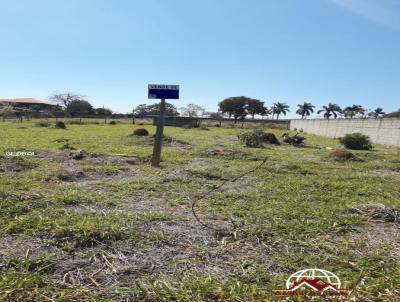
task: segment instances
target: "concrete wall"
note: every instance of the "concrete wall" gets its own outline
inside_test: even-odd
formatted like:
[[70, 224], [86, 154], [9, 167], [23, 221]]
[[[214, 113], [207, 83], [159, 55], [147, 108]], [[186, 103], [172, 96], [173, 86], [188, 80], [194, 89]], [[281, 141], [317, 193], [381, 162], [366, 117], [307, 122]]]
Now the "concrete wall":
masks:
[[302, 129], [306, 132], [323, 136], [338, 138], [348, 133], [352, 133], [359, 132], [368, 135], [374, 143], [389, 145], [400, 147], [400, 118], [380, 118], [378, 119], [314, 119], [300, 120], [302, 119], [291, 120], [290, 125], [292, 131], [295, 127], [299, 130]]

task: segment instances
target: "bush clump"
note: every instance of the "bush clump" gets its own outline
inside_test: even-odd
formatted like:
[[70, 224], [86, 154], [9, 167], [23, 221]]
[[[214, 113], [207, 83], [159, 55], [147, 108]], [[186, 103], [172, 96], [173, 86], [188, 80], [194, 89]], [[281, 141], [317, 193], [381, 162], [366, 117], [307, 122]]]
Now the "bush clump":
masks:
[[65, 123], [61, 121], [57, 121], [55, 125], [55, 128], [62, 129], [66, 129], [66, 127]]
[[48, 127], [50, 126], [49, 122], [45, 121], [39, 121], [35, 123], [36, 126], [41, 127]]
[[359, 133], [353, 133], [351, 134], [347, 134], [343, 137], [339, 138], [340, 143], [344, 145], [346, 148], [354, 150], [369, 150], [373, 148], [373, 146], [369, 136]]
[[137, 128], [139, 129], [135, 129], [133, 133], [133, 135], [138, 136], [148, 136], [149, 134], [149, 133], [146, 129], [142, 128]]
[[278, 144], [279, 146], [279, 142], [276, 137], [273, 133], [266, 133], [261, 130], [252, 130], [254, 131], [244, 133], [239, 135], [239, 140], [243, 143], [248, 147], [262, 147], [264, 143], [273, 144]]
[[115, 121], [110, 121], [109, 124], [112, 125], [116, 125], [118, 123]]

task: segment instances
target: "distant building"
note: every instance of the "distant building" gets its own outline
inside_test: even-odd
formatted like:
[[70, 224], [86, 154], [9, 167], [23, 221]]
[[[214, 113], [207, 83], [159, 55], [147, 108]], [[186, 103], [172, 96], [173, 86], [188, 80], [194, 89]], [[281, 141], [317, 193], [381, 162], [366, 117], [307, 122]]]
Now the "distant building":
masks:
[[16, 99], [0, 99], [0, 107], [5, 106], [11, 107], [16, 110], [43, 110], [50, 109], [56, 106], [56, 105], [50, 102], [42, 100], [40, 100], [32, 98], [20, 98]]

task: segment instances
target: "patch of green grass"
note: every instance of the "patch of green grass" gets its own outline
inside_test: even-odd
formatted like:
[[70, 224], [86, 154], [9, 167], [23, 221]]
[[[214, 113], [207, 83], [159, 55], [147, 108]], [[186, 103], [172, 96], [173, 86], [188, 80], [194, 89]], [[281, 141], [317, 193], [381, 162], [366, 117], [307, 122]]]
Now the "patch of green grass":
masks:
[[30, 236], [37, 236], [52, 239], [57, 245], [67, 245], [75, 248], [79, 247], [94, 246], [100, 244], [109, 244], [117, 241], [126, 240], [132, 242], [139, 242], [148, 238], [147, 234], [140, 231], [140, 225], [153, 221], [170, 219], [172, 217], [163, 213], [137, 213], [133, 214], [121, 213], [110, 213], [105, 215], [95, 214], [85, 214], [71, 213], [65, 210], [59, 209], [49, 209], [42, 211], [33, 211], [27, 215], [21, 215], [4, 224], [4, 231], [9, 234], [22, 234]]
[[42, 256], [34, 258], [24, 257], [26, 258], [21, 258], [14, 256], [7, 261], [1, 261], [0, 266], [4, 269], [8, 270], [12, 270], [17, 272], [46, 273], [51, 272], [54, 268], [56, 264], [56, 260], [50, 257], [46, 256]]
[[115, 175], [121, 172], [121, 171], [125, 171], [129, 170], [129, 167], [120, 165], [112, 165], [108, 164], [109, 165], [84, 166], [82, 167], [83, 171], [88, 172], [93, 172], [108, 175]]
[[267, 295], [264, 289], [255, 284], [251, 284], [232, 279], [228, 280], [219, 278], [214, 278], [210, 276], [200, 277], [192, 275], [188, 275], [182, 278], [181, 275], [176, 274], [176, 276], [166, 278], [160, 277], [151, 279], [137, 284], [134, 297], [138, 301], [160, 301], [161, 298], [165, 301], [227, 301], [262, 301]]

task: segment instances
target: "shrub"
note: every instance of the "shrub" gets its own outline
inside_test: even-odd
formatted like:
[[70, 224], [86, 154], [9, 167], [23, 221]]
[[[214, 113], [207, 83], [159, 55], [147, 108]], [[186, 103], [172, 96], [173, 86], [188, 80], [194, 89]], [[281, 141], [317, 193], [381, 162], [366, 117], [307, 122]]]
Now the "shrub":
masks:
[[109, 124], [112, 125], [116, 125], [118, 123], [115, 121], [110, 121]]
[[40, 122], [36, 122], [35, 125], [39, 127], [48, 127], [50, 126], [49, 122], [45, 121], [38, 121]]
[[148, 136], [149, 134], [149, 133], [146, 129], [142, 128], [137, 128], [139, 129], [135, 129], [133, 133], [133, 135], [138, 136]]
[[58, 121], [57, 123], [56, 121], [55, 128], [63, 129], [66, 129], [66, 126], [64, 122], [60, 121]]
[[353, 133], [351, 134], [347, 134], [343, 137], [339, 138], [340, 143], [344, 145], [346, 148], [354, 150], [369, 150], [373, 148], [373, 146], [368, 136], [360, 133]]
[[265, 133], [261, 130], [252, 130], [254, 131], [244, 133], [240, 135], [239, 136], [239, 140], [244, 143], [247, 147], [262, 147], [264, 143], [275, 144], [279, 144], [279, 142], [276, 137], [273, 133]]

